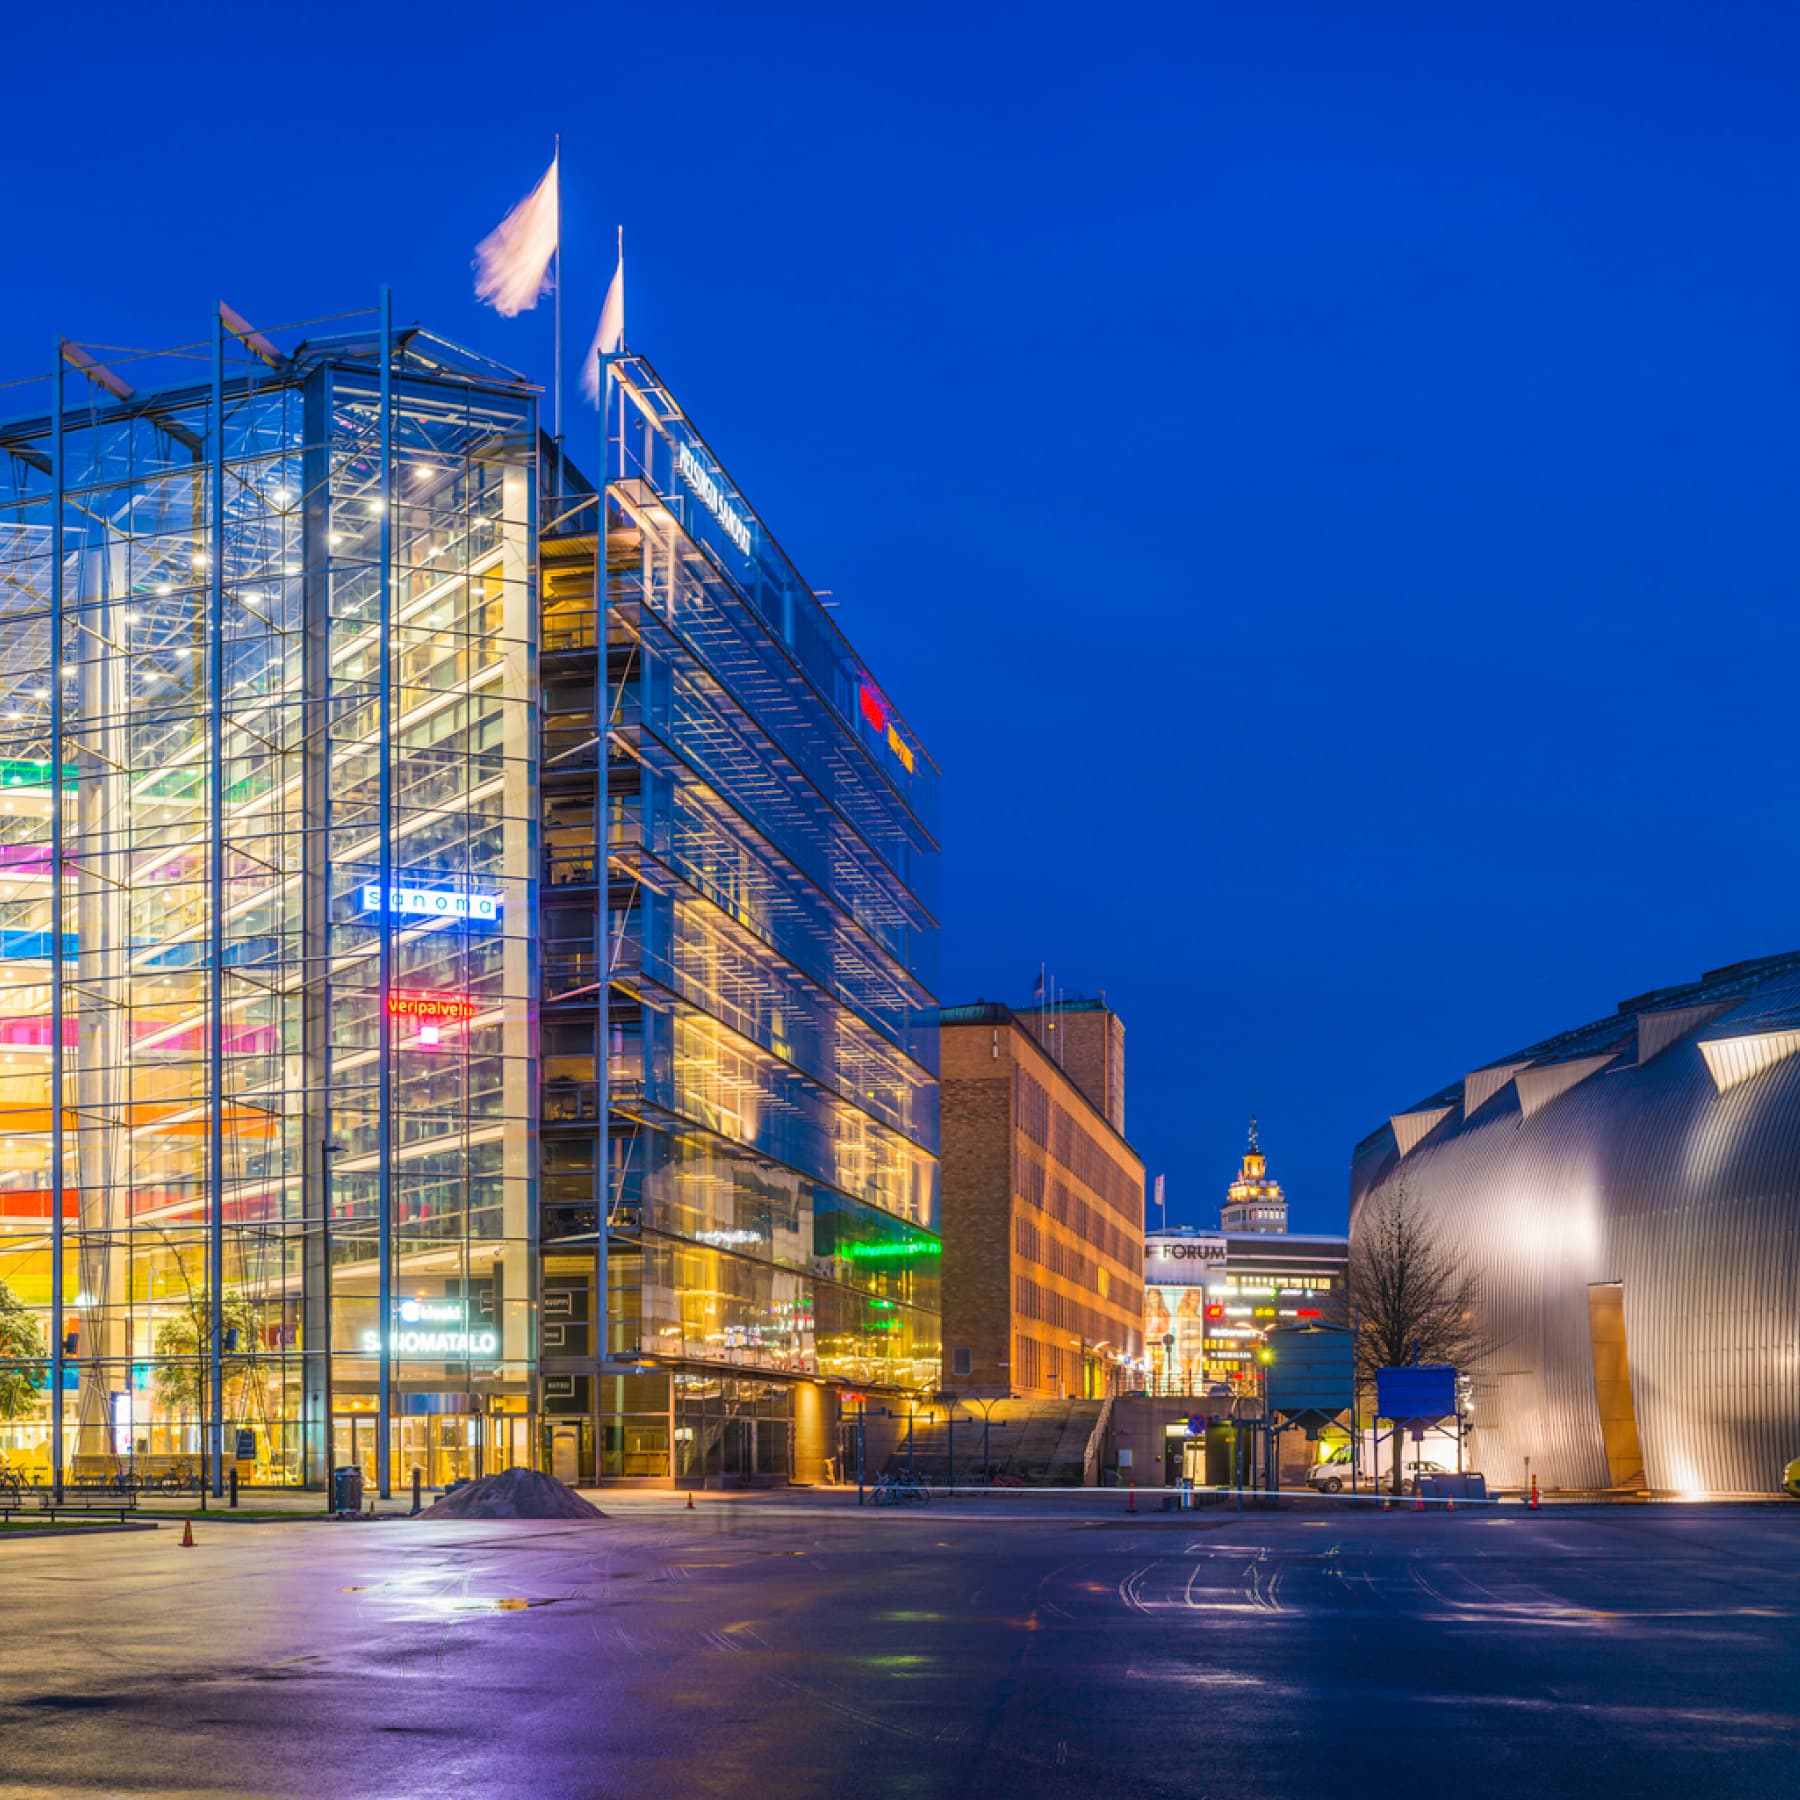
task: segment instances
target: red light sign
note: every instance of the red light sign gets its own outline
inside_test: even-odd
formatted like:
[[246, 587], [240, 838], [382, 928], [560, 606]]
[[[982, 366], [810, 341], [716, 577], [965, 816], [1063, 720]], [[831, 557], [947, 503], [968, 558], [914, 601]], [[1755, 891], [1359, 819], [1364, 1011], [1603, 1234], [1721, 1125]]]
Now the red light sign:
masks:
[[1296, 1316], [1303, 1319], [1311, 1318], [1316, 1319], [1322, 1316], [1321, 1309], [1297, 1309]]
[[1205, 1315], [1208, 1319], [1215, 1319], [1224, 1317], [1224, 1308], [1222, 1304], [1208, 1304]]
[[467, 1021], [476, 1015], [478, 1008], [474, 1001], [463, 995], [394, 992], [389, 995], [388, 1010], [393, 1016], [429, 1022]]
[[865, 718], [878, 734], [884, 735], [888, 746], [910, 774], [915, 768], [914, 754], [890, 721], [890, 709], [882, 696], [868, 681], [859, 683], [859, 706]]

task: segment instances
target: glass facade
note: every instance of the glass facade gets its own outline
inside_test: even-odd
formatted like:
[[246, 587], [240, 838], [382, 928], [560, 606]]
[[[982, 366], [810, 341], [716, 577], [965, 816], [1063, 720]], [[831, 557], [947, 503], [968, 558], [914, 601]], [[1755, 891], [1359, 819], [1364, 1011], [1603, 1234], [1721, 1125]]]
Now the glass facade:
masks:
[[521, 377], [417, 329], [393, 330], [385, 307], [316, 338], [257, 333], [222, 307], [209, 341], [103, 366], [73, 345], [0, 435], [0, 1477], [324, 1484], [331, 1467], [356, 1463], [376, 1488], [536, 1461], [572, 1477], [781, 1478], [830, 1432], [818, 1384], [917, 1392], [939, 1376], [934, 896], [936, 768], [645, 362], [611, 364], [601, 496], [538, 434], [536, 393]]
[[779, 1478], [798, 1467], [796, 1382], [916, 1391], [939, 1377], [934, 897], [936, 768], [648, 364], [628, 356], [608, 365], [604, 499], [564, 491], [544, 540], [543, 1258], [546, 1452], [551, 1466], [599, 1477]]
[[321, 1484], [331, 1463], [360, 1461], [372, 1481], [443, 1480], [530, 1455], [536, 1276], [537, 468], [535, 397], [522, 379], [418, 331], [394, 332], [384, 310], [342, 334], [282, 349], [222, 308], [211, 339], [173, 357], [99, 366], [69, 347], [34, 414], [0, 426], [0, 1452], [25, 1476], [195, 1478]]

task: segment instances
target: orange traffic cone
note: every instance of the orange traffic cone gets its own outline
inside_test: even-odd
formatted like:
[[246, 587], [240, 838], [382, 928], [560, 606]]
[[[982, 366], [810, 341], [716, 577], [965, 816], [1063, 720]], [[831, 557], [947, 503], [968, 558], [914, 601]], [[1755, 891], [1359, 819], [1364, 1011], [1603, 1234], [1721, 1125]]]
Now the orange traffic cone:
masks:
[[1455, 1509], [1454, 1502], [1454, 1495], [1446, 1495], [1446, 1510], [1453, 1513]]
[[184, 1523], [184, 1533], [181, 1542], [181, 1547], [194, 1547], [194, 1539], [191, 1518]]
[[1414, 1487], [1415, 1497], [1415, 1511], [1423, 1513], [1426, 1509], [1425, 1500], [1421, 1487], [1416, 1482]]
[[1539, 1502], [1537, 1478], [1534, 1473], [1531, 1480], [1531, 1487], [1529, 1504], [1532, 1510], [1538, 1509]]
[[686, 1510], [695, 1510], [694, 1502], [691, 1490], [687, 1495], [686, 1504]]
[[1130, 1515], [1135, 1513], [1135, 1482], [1128, 1483], [1128, 1498], [1127, 1511]]

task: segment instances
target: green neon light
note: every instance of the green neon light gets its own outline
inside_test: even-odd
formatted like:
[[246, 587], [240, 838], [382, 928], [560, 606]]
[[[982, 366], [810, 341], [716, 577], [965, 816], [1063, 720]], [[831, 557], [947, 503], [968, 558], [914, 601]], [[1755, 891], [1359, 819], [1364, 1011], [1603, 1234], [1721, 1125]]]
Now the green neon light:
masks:
[[[0, 787], [49, 786], [51, 765], [48, 761], [21, 759], [0, 759]], [[75, 765], [64, 763], [61, 784], [66, 788], [74, 787], [77, 773]]]
[[851, 1244], [843, 1247], [839, 1253], [850, 1260], [873, 1261], [941, 1255], [941, 1245], [937, 1240], [917, 1239], [891, 1244]]

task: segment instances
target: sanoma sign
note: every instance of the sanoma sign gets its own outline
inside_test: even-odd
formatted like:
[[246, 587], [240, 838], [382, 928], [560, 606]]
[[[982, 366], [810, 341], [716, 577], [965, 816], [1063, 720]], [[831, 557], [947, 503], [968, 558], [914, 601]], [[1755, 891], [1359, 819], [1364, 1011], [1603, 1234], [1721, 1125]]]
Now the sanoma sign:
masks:
[[[457, 1300], [406, 1300], [396, 1304], [397, 1323], [386, 1344], [390, 1355], [450, 1359], [497, 1355], [499, 1350], [498, 1332], [491, 1326], [468, 1327], [465, 1303]], [[383, 1347], [379, 1333], [372, 1330], [362, 1333], [361, 1348], [364, 1354], [381, 1355]]]

